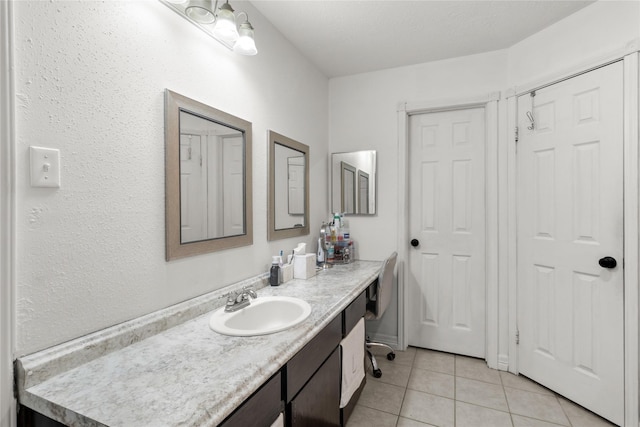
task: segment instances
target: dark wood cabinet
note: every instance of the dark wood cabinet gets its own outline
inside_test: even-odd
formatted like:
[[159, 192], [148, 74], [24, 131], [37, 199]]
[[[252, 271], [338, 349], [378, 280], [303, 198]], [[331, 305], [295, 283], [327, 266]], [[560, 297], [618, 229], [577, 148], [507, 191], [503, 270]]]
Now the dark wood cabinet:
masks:
[[340, 315], [333, 320], [295, 355], [285, 366], [286, 378], [286, 402], [290, 402], [293, 398], [302, 388], [339, 344], [342, 337], [342, 319]]
[[282, 374], [278, 372], [250, 397], [226, 419], [219, 425], [222, 427], [270, 427], [284, 409], [284, 403], [282, 397]]
[[315, 373], [302, 389], [289, 404], [290, 427], [327, 427], [340, 426], [340, 358], [339, 349], [336, 347], [329, 357]]
[[340, 341], [347, 335], [364, 315], [366, 307], [366, 296], [364, 292], [340, 314], [287, 363], [285, 368], [287, 389], [286, 395], [288, 422], [287, 427], [312, 426], [336, 426], [345, 425], [365, 384], [364, 380], [345, 409], [340, 409], [341, 377], [341, 368]]
[[343, 312], [343, 321], [342, 334], [345, 338], [348, 334], [358, 322], [365, 315], [366, 307], [366, 296], [364, 292], [354, 300]]

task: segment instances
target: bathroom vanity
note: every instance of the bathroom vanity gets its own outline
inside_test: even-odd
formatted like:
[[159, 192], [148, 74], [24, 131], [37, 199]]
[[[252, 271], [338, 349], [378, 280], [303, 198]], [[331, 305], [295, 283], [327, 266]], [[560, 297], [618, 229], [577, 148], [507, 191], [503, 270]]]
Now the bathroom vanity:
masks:
[[[364, 314], [365, 304], [364, 291], [377, 277], [382, 262], [357, 261], [325, 270], [308, 280], [296, 279], [278, 287], [266, 287], [267, 277], [263, 275], [168, 308], [17, 360], [16, 369], [22, 423], [26, 425], [57, 425], [52, 419], [65, 425], [112, 426], [201, 426], [268, 425], [265, 420], [274, 421], [283, 410], [286, 417], [285, 425], [310, 425], [309, 419], [321, 420], [327, 425], [342, 425], [357, 397], [357, 393], [345, 410], [340, 411], [340, 370], [339, 343]], [[305, 321], [287, 330], [267, 335], [242, 337], [220, 335], [210, 329], [208, 323], [211, 313], [225, 303], [224, 293], [250, 285], [257, 289], [258, 296], [289, 296], [303, 299], [311, 305], [313, 311]]]

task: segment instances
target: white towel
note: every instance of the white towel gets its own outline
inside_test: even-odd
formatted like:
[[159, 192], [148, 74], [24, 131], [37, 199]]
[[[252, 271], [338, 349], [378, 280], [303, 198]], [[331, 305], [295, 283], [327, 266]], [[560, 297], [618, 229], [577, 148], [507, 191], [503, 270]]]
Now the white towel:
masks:
[[271, 426], [272, 427], [284, 427], [284, 420], [283, 413], [280, 413], [278, 417]]
[[364, 318], [360, 320], [348, 335], [341, 341], [342, 375], [341, 397], [340, 408], [344, 408], [360, 385], [365, 376], [364, 366], [365, 330]]

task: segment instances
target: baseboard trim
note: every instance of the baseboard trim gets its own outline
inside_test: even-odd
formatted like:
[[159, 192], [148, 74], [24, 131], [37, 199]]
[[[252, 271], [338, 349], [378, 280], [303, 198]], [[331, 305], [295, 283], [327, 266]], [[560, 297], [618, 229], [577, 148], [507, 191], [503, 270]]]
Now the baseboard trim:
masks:
[[498, 357], [498, 362], [497, 369], [503, 371], [508, 371], [509, 365], [509, 359], [508, 355], [504, 354], [499, 354]]

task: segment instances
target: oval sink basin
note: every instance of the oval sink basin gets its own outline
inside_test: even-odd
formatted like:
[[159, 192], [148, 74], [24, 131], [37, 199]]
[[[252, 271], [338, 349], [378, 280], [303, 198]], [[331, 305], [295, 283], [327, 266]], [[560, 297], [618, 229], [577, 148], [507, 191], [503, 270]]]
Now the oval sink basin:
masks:
[[235, 312], [225, 312], [223, 307], [215, 311], [211, 316], [209, 324], [211, 329], [224, 335], [241, 336], [251, 336], [269, 334], [285, 330], [298, 324], [305, 320], [311, 312], [311, 307], [307, 302], [298, 298], [279, 296], [266, 296], [252, 299], [250, 305]]

